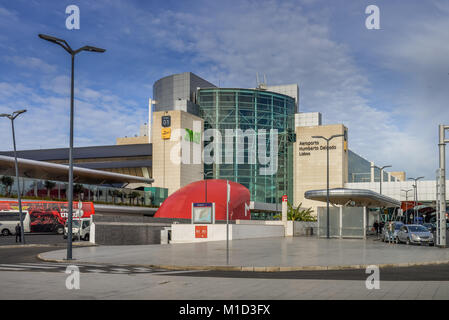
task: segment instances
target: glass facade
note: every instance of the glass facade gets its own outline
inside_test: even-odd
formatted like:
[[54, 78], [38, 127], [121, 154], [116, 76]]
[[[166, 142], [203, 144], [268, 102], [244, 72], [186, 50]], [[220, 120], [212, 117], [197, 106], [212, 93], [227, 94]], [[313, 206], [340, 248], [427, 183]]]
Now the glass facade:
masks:
[[[371, 162], [363, 158], [350, 150], [349, 149], [348, 156], [348, 183], [355, 182], [371, 182]], [[380, 182], [380, 170], [376, 165], [374, 168], [374, 182]], [[384, 169], [383, 174], [383, 180], [384, 182], [388, 181], [388, 173]], [[396, 177], [391, 176], [391, 181], [399, 181]]]
[[[198, 90], [197, 102], [200, 108], [200, 115], [204, 120], [204, 130], [213, 129], [218, 129], [222, 136], [223, 143], [232, 132], [232, 153], [223, 146], [221, 150], [221, 159], [232, 159], [232, 161], [224, 161], [220, 163], [204, 164], [205, 178], [226, 179], [240, 183], [250, 189], [251, 201], [270, 203], [280, 203], [282, 195], [288, 195], [291, 199], [293, 195], [293, 143], [295, 139], [294, 128], [294, 122], [295, 102], [294, 98], [281, 94], [253, 89], [241, 89], [212, 88]], [[272, 174], [261, 174], [261, 169], [267, 168], [267, 164], [260, 163], [259, 152], [270, 157], [270, 140], [268, 136], [271, 129], [277, 129], [278, 137], [277, 167]], [[259, 143], [250, 143], [251, 137], [255, 142], [265, 138], [266, 144], [266, 150], [259, 150]], [[250, 159], [250, 147], [256, 157], [255, 161]], [[240, 145], [236, 146], [237, 139], [242, 139]], [[244, 132], [243, 139], [240, 132]], [[212, 176], [208, 173], [212, 171]]]
[[348, 182], [371, 182], [371, 163], [365, 159], [348, 149]]
[[[151, 206], [159, 206], [167, 197], [168, 190], [163, 188], [152, 187], [141, 190], [84, 184], [80, 184], [74, 183], [74, 202], [79, 200], [98, 203], [113, 204]], [[67, 201], [66, 190], [68, 190], [68, 183], [62, 182], [19, 177], [20, 182], [21, 194], [24, 199], [34, 199], [62, 201]], [[7, 185], [2, 181], [2, 177], [0, 174], [0, 197], [17, 197], [17, 185], [16, 178], [12, 176], [12, 185]]]

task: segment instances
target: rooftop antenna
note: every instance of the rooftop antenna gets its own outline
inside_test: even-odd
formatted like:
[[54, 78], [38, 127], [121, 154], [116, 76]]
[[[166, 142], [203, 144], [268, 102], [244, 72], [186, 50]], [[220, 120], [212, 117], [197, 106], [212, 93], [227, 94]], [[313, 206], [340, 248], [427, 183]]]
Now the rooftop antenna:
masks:
[[266, 90], [266, 77], [265, 73], [263, 76], [264, 80], [264, 82], [260, 82], [259, 80], [259, 76], [258, 73], [256, 73], [257, 85], [257, 89]]

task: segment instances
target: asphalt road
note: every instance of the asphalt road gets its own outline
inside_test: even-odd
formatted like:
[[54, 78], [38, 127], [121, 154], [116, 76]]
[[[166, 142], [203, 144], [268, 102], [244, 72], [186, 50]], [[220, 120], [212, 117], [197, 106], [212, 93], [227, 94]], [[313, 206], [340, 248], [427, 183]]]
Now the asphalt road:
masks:
[[[364, 270], [338, 270], [334, 271], [305, 271], [283, 272], [243, 272], [231, 271], [227, 272], [219, 271], [199, 271], [192, 272], [186, 271], [169, 273], [173, 276], [231, 278], [262, 279], [305, 279], [338, 280], [365, 280], [367, 276]], [[26, 247], [22, 248], [0, 248], [0, 273], [2, 265], [5, 268], [11, 267], [25, 270], [30, 271], [40, 271], [49, 272], [56, 271], [60, 272], [59, 268], [46, 268], [47, 263], [43, 262], [35, 257], [40, 253], [55, 250], [55, 247]], [[444, 264], [440, 265], [411, 267], [385, 268], [380, 269], [380, 278], [386, 281], [449, 281], [449, 264]], [[132, 266], [116, 265], [96, 265], [94, 269], [100, 269], [110, 273], [122, 273], [126, 270], [117, 271], [116, 269], [128, 269], [130, 274], [135, 271]], [[80, 264], [80, 272], [91, 272]], [[157, 270], [149, 268], [148, 272], [161, 272], [164, 270]], [[135, 269], [139, 272], [144, 272], [144, 269]], [[37, 266], [42, 265], [42, 269], [37, 268]], [[31, 265], [31, 269], [25, 267]], [[64, 269], [67, 265], [61, 265]], [[72, 264], [76, 264], [76, 259]], [[18, 267], [17, 264], [23, 264]]]
[[[26, 244], [51, 244], [64, 245], [67, 240], [64, 240], [62, 235], [53, 234], [49, 233], [29, 233], [24, 236]], [[0, 236], [0, 247], [6, 245], [12, 245], [21, 244], [15, 242], [15, 235], [8, 236]]]
[[43, 262], [36, 257], [39, 253], [61, 249], [59, 246], [58, 248], [52, 247], [25, 247], [19, 248], [0, 248], [0, 263], [4, 264], [7, 263], [38, 263]]
[[[182, 276], [203, 277], [235, 278], [258, 279], [303, 279], [326, 280], [365, 280], [369, 274], [365, 273], [365, 270], [331, 270], [327, 271], [303, 271], [281, 272], [242, 272], [230, 271], [226, 272], [220, 271], [207, 271], [191, 273], [183, 273]], [[449, 281], [449, 264], [444, 265], [426, 266], [414, 267], [380, 268], [380, 278], [384, 281]], [[178, 276], [176, 273], [174, 276]]]

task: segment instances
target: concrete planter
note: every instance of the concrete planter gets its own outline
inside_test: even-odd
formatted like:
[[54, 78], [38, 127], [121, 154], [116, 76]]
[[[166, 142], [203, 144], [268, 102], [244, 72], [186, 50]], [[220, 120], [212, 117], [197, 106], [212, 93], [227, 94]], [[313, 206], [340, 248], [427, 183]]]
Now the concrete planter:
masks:
[[317, 230], [317, 222], [294, 221], [293, 221], [293, 236], [311, 236], [316, 234]]

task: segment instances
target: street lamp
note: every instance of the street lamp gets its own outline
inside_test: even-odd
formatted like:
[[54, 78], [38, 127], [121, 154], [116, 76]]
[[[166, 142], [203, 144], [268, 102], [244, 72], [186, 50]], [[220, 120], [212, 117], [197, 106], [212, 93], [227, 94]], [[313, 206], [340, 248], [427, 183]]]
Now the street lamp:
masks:
[[68, 240], [67, 251], [67, 260], [72, 260], [72, 228], [73, 206], [73, 145], [74, 101], [74, 59], [76, 54], [82, 51], [95, 52], [101, 53], [106, 51], [103, 49], [91, 46], [84, 46], [74, 51], [65, 40], [50, 36], [49, 35], [39, 34], [38, 36], [42, 39], [52, 42], [59, 45], [71, 55], [71, 94], [70, 117], [70, 136], [69, 159], [69, 182], [68, 205], [68, 235], [67, 242]]
[[412, 180], [415, 181], [415, 185], [413, 186], [415, 191], [414, 198], [414, 215], [416, 221], [417, 214], [416, 210], [416, 206], [418, 201], [418, 196], [417, 181], [424, 178], [424, 176], [420, 176], [422, 177], [414, 178], [408, 178], [408, 180]]
[[380, 169], [380, 192], [378, 193], [382, 194], [382, 190], [383, 174], [383, 170], [386, 168], [392, 167], [391, 165], [387, 165], [382, 167], [379, 167], [374, 165], [370, 167], [375, 167], [379, 169]]
[[[413, 189], [409, 189], [407, 190], [401, 189], [401, 191], [406, 193], [406, 203], [408, 203], [408, 192], [413, 191]], [[406, 214], [406, 224], [408, 224], [408, 214]], [[407, 209], [406, 210], [407, 212]]]
[[206, 172], [202, 172], [200, 173], [204, 174], [205, 177], [204, 181], [205, 179], [205, 201], [207, 204], [207, 178], [205, 178], [209, 175], [213, 174], [213, 171], [210, 171]]
[[329, 224], [329, 217], [330, 219], [329, 210], [329, 142], [333, 139], [335, 138], [344, 136], [344, 134], [339, 134], [337, 135], [332, 135], [332, 136], [328, 138], [321, 136], [312, 136], [312, 138], [319, 139], [323, 139], [326, 141], [327, 145], [326, 149], [327, 151], [327, 239], [331, 238], [330, 237]]
[[25, 109], [21, 110], [12, 112], [14, 113], [8, 114], [0, 114], [0, 117], [6, 117], [10, 119], [11, 120], [12, 130], [13, 143], [15, 162], [15, 170], [17, 185], [18, 202], [19, 208], [19, 216], [21, 228], [21, 240], [22, 244], [25, 244], [23, 218], [22, 210], [21, 195], [18, 166], [16, 148], [15, 135], [14, 124], [14, 120], [21, 114], [26, 112], [28, 110]]

